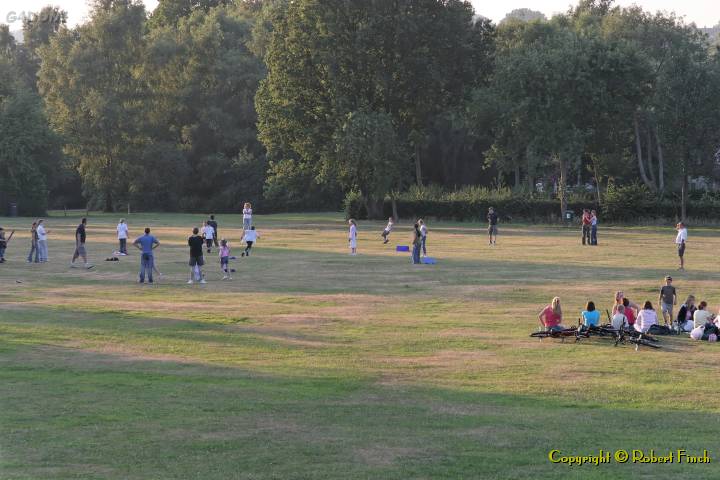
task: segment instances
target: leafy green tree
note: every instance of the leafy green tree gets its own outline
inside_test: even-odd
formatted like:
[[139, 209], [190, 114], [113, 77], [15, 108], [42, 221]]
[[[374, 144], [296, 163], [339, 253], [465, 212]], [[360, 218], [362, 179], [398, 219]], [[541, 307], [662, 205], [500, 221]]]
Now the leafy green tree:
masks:
[[337, 167], [343, 161], [336, 159], [338, 130], [351, 112], [364, 111], [388, 114], [392, 119], [399, 139], [412, 154], [416, 182], [423, 183], [422, 155], [428, 144], [433, 121], [439, 114], [462, 102], [471, 85], [483, 77], [477, 69], [488, 48], [480, 48], [487, 39], [484, 30], [475, 27], [472, 10], [468, 3], [457, 1], [438, 2], [433, 0], [384, 2], [347, 2], [339, 0], [301, 0], [288, 4], [275, 18], [265, 59], [268, 67], [268, 76], [261, 84], [257, 97], [260, 137], [272, 162], [295, 163], [300, 171], [312, 171], [318, 181], [330, 181], [338, 176]]
[[48, 205], [48, 191], [60, 165], [61, 157], [59, 139], [50, 131], [42, 107], [41, 100], [25, 83], [22, 75], [8, 59], [0, 56], [0, 173], [0, 208], [4, 209], [9, 201], [18, 202], [21, 215], [43, 215]]
[[128, 173], [133, 163], [137, 161], [142, 138], [141, 121], [147, 92], [139, 77], [145, 34], [145, 10], [143, 5], [132, 0], [105, 0], [96, 4], [91, 14], [90, 21], [74, 30], [61, 30], [48, 45], [39, 49], [42, 65], [39, 75], [39, 87], [46, 104], [52, 126], [63, 136], [67, 153], [77, 160], [85, 192], [93, 202], [112, 212], [128, 194]]
[[[257, 8], [242, 4], [237, 6], [223, 6], [193, 12], [172, 25], [156, 26], [149, 32], [147, 49], [142, 76], [151, 91], [148, 101], [145, 131], [149, 148], [143, 164], [162, 169], [164, 162], [172, 162], [175, 174], [162, 189], [173, 191], [159, 206], [170, 209], [177, 201], [186, 209], [220, 210], [235, 207], [244, 200], [260, 201], [267, 166], [262, 145], [258, 142], [254, 98], [260, 80], [265, 72], [263, 63], [251, 50], [252, 34]], [[140, 192], [153, 190], [134, 185], [135, 199]], [[157, 155], [157, 142], [162, 142], [165, 155]], [[137, 180], [143, 181], [142, 176], [133, 174], [133, 184]]]

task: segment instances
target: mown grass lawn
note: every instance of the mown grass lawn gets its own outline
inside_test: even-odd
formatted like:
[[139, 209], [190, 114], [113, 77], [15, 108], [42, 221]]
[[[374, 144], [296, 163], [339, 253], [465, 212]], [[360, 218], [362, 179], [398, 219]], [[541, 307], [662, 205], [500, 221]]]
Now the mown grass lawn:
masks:
[[[96, 214], [88, 220], [88, 248], [95, 270], [68, 269], [77, 217], [48, 218], [50, 264], [26, 264], [29, 219], [2, 219], [3, 227], [20, 229], [8, 248], [6, 264], [0, 265], [0, 478], [235, 479], [295, 479], [520, 478], [637, 479], [718, 478], [720, 413], [717, 379], [720, 345], [664, 338], [662, 351], [637, 351], [598, 340], [578, 343], [530, 340], [538, 311], [555, 295], [560, 295], [570, 324], [588, 299], [609, 309], [615, 290], [624, 290], [633, 301], [656, 300], [663, 275], [672, 273], [681, 298], [692, 292], [716, 309], [720, 301], [720, 274], [716, 266], [720, 237], [711, 229], [690, 229], [686, 272], [677, 273], [673, 231], [668, 228], [602, 228], [599, 247], [580, 247], [577, 229], [502, 225], [499, 246], [488, 247], [482, 225], [429, 222], [428, 248], [439, 264], [412, 267], [406, 254], [395, 253], [394, 245], [409, 243], [408, 226], [400, 224], [385, 247], [380, 240], [381, 223], [360, 222], [359, 257], [348, 256], [345, 224], [340, 215], [320, 214], [259, 216], [255, 220], [261, 236], [253, 256], [233, 263], [237, 271], [233, 282], [221, 282], [217, 254], [209, 256], [208, 285], [187, 285], [187, 235], [203, 216], [134, 214], [127, 219], [134, 235], [148, 224], [161, 241], [156, 260], [164, 275], [156, 286], [137, 285], [138, 253], [114, 263], [102, 261], [114, 250], [116, 217]], [[654, 449], [658, 455], [682, 448], [699, 454], [706, 448], [715, 462], [708, 465], [611, 464], [570, 468], [547, 461], [551, 448], [576, 455], [621, 449]], [[239, 255], [240, 216], [219, 215], [220, 231]]]

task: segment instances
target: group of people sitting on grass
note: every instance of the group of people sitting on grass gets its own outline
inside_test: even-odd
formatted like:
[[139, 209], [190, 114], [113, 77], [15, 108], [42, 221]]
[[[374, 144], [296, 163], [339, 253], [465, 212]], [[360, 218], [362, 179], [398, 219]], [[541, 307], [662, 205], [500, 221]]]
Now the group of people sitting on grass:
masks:
[[[614, 330], [632, 330], [639, 333], [664, 334], [685, 332], [690, 333], [690, 337], [697, 340], [717, 341], [720, 334], [720, 317], [713, 314], [709, 311], [707, 301], [702, 301], [696, 305], [696, 297], [690, 294], [681, 306], [675, 318], [672, 314], [672, 303], [665, 303], [671, 300], [667, 295], [670, 290], [672, 279], [666, 276], [666, 284], [661, 291], [660, 303], [664, 325], [660, 321], [658, 315], [651, 301], [645, 301], [642, 307], [625, 297], [622, 291], [616, 292], [610, 320], [610, 324]], [[539, 313], [538, 319], [543, 329], [555, 331], [561, 331], [567, 328], [563, 323], [563, 314], [559, 297], [555, 297], [550, 304]], [[601, 323], [601, 314], [596, 307], [594, 301], [589, 301], [580, 313], [579, 320], [581, 328], [599, 327]], [[673, 286], [672, 301], [676, 301], [676, 294]]]

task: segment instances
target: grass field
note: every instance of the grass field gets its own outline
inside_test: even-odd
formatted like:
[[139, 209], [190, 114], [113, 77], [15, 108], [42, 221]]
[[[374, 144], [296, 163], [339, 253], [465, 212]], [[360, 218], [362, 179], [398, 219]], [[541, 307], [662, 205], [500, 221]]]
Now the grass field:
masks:
[[[137, 285], [138, 253], [112, 264], [103, 261], [115, 249], [115, 216], [95, 215], [88, 219], [88, 250], [95, 270], [68, 269], [77, 217], [48, 218], [50, 264], [26, 264], [29, 219], [1, 219], [3, 227], [20, 229], [7, 250], [8, 263], [0, 265], [0, 479], [166, 479], [298, 479], [519, 478], [638, 479], [718, 478], [720, 401], [716, 383], [720, 346], [679, 338], [663, 339], [662, 351], [635, 351], [630, 347], [615, 348], [600, 339], [577, 344], [529, 339], [539, 310], [558, 294], [572, 323], [587, 299], [609, 309], [615, 290], [624, 290], [633, 301], [656, 300], [663, 275], [672, 273], [681, 298], [692, 292], [716, 309], [720, 298], [719, 237], [713, 230], [691, 229], [687, 255], [688, 272], [677, 273], [673, 232], [670, 228], [602, 228], [599, 247], [581, 247], [577, 229], [503, 225], [498, 247], [487, 247], [483, 225], [429, 222], [428, 248], [439, 264], [412, 266], [407, 255], [394, 253], [394, 244], [408, 244], [408, 227], [399, 224], [388, 246], [380, 244], [381, 223], [360, 222], [359, 257], [348, 256], [346, 226], [339, 214], [258, 216], [254, 219], [261, 236], [253, 257], [234, 262], [238, 272], [232, 282], [221, 282], [216, 253], [209, 257], [208, 285], [187, 285], [187, 235], [203, 216], [141, 214], [127, 218], [133, 235], [149, 224], [162, 243], [156, 260], [164, 276], [155, 286]], [[714, 462], [708, 465], [616, 464], [573, 468], [548, 461], [551, 448], [573, 455], [593, 454], [599, 449], [655, 449], [657, 455], [681, 448], [697, 454], [708, 448]], [[220, 233], [239, 251], [241, 217], [220, 215]]]

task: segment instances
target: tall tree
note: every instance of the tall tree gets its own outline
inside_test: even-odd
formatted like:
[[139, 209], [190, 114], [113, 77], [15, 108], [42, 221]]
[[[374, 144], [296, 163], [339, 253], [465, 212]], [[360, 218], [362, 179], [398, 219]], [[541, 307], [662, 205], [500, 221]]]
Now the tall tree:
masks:
[[39, 76], [39, 86], [46, 103], [52, 126], [63, 136], [68, 154], [77, 159], [86, 194], [98, 205], [108, 211], [113, 211], [128, 194], [127, 174], [132, 163], [137, 161], [142, 111], [147, 92], [138, 77], [144, 44], [145, 12], [143, 4], [134, 0], [97, 1], [88, 22], [73, 31], [62, 30], [53, 38], [48, 46], [40, 48], [42, 65]]

